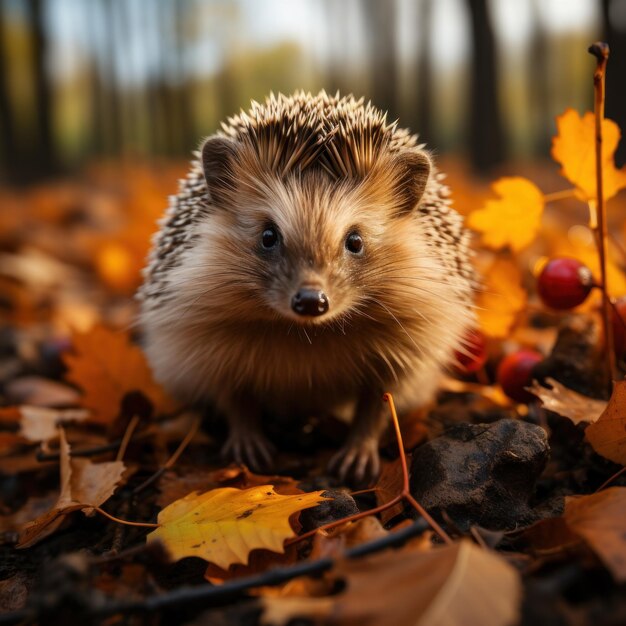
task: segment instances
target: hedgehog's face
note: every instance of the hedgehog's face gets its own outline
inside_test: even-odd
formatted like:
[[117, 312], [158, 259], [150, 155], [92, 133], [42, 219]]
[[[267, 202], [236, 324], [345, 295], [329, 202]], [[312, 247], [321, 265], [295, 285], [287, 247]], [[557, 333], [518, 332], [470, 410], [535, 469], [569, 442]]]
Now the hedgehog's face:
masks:
[[[358, 314], [366, 315], [375, 285], [379, 286], [390, 258], [415, 257], [415, 241], [407, 230], [412, 221], [410, 212], [400, 210], [397, 196], [389, 186], [390, 173], [388, 169], [366, 180], [335, 180], [322, 171], [314, 169], [304, 174], [279, 177], [258, 167], [257, 162], [242, 160], [239, 153], [235, 171], [229, 176], [227, 186], [223, 180], [207, 175], [210, 193], [225, 225], [220, 230], [220, 255], [230, 257], [228, 265], [233, 267], [230, 278], [246, 296], [238, 298], [236, 314], [249, 319], [281, 319], [291, 324], [319, 325], [340, 323]], [[220, 139], [216, 144], [219, 151], [232, 149], [226, 141]], [[213, 161], [211, 172], [217, 174], [219, 169]], [[216, 157], [223, 161], [224, 152]]]

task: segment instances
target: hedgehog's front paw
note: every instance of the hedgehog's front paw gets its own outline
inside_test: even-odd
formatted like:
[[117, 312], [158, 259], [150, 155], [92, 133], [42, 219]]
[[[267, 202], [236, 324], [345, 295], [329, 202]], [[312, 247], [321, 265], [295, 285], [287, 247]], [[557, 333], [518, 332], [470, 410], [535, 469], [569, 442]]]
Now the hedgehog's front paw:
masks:
[[378, 440], [374, 438], [369, 438], [359, 441], [349, 442], [336, 453], [331, 459], [328, 466], [329, 471], [336, 476], [343, 482], [348, 482], [357, 486], [366, 486], [372, 483], [378, 476], [380, 472], [380, 459], [378, 449]]
[[275, 448], [263, 434], [259, 430], [239, 429], [232, 429], [221, 451], [223, 457], [245, 465], [254, 471], [266, 471], [272, 469], [273, 465], [273, 457], [275, 453]]

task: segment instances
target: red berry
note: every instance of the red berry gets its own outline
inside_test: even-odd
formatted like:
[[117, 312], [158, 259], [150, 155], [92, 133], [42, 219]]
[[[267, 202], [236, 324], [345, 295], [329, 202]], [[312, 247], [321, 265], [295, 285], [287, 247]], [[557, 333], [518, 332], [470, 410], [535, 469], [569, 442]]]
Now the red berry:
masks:
[[497, 380], [500, 385], [507, 396], [516, 401], [522, 403], [527, 403], [536, 398], [524, 388], [532, 383], [532, 368], [543, 359], [541, 354], [532, 350], [524, 349], [506, 356], [500, 363], [497, 370]]
[[570, 258], [557, 258], [549, 261], [539, 275], [537, 284], [539, 297], [549, 307], [560, 310], [570, 309], [582, 303], [587, 297], [593, 286], [593, 279], [590, 269], [577, 260]]
[[621, 298], [615, 302], [612, 308], [613, 337], [615, 349], [615, 353], [618, 358], [626, 354], [626, 298]]
[[484, 365], [487, 359], [486, 344], [486, 339], [482, 332], [472, 329], [466, 333], [462, 341], [462, 348], [455, 351], [456, 365], [458, 372], [469, 374], [479, 371]]

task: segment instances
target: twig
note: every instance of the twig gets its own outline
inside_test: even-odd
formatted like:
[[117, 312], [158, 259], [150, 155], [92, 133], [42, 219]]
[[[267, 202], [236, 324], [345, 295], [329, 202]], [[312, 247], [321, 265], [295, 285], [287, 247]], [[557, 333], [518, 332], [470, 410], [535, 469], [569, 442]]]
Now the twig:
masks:
[[[93, 448], [73, 449], [72, 452], [72, 457], [88, 457], [119, 449], [122, 443], [123, 439], [118, 439], [110, 443], [92, 447]], [[44, 453], [39, 450], [36, 454], [36, 458], [38, 462], [53, 461], [58, 461], [60, 458], [60, 452], [56, 452]], [[143, 432], [131, 437], [131, 441], [139, 441], [151, 437], [155, 433], [149, 432]]]
[[626, 466], [625, 466], [615, 473], [604, 482], [595, 492], [596, 493], [603, 490], [605, 488], [611, 483], [618, 478], [623, 474], [626, 472]]
[[146, 480], [133, 490], [132, 495], [135, 496], [157, 480], [165, 471], [173, 466], [187, 446], [191, 441], [197, 432], [200, 426], [200, 418], [197, 418], [193, 423], [189, 431], [167, 462]]
[[407, 501], [424, 519], [446, 544], [453, 544], [449, 536], [410, 493], [409, 476], [400, 427], [392, 395], [385, 392], [383, 399], [388, 402], [395, 431], [403, 477], [403, 484], [401, 492], [391, 500], [374, 508], [320, 526], [303, 534], [285, 541], [286, 546], [314, 535], [321, 530], [329, 530], [338, 526], [379, 513], [392, 507], [403, 500]]
[[117, 461], [121, 461], [124, 457], [129, 443], [135, 429], [138, 424], [140, 419], [138, 415], [134, 415], [130, 421], [125, 432], [120, 445], [116, 458]]
[[93, 507], [94, 510], [111, 520], [124, 525], [140, 527], [151, 528], [158, 528], [161, 526], [156, 523], [136, 522], [125, 520], [115, 517], [99, 507]]
[[600, 264], [602, 301], [602, 313], [605, 344], [607, 378], [609, 393], [612, 389], [612, 380], [618, 377], [616, 366], [615, 352], [613, 344], [613, 333], [611, 316], [610, 299], [608, 294], [607, 275], [608, 237], [606, 214], [603, 185], [602, 158], [602, 124], [604, 116], [605, 88], [605, 77], [606, 67], [609, 55], [609, 45], [603, 42], [596, 42], [590, 46], [589, 51], [597, 60], [593, 78], [594, 84], [595, 143], [597, 206], [596, 245], [597, 243]]
[[549, 193], [550, 194], [544, 194], [544, 202], [546, 203], [566, 199], [572, 198], [576, 196], [576, 191], [573, 189], [567, 189], [561, 191]]

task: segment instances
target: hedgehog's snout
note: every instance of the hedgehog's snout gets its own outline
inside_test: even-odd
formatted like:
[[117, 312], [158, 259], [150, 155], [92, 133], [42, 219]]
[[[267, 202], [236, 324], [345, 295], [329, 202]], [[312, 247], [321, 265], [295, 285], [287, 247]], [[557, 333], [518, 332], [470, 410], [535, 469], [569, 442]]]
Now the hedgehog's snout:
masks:
[[320, 289], [308, 287], [301, 287], [292, 298], [291, 303], [292, 310], [297, 314], [302, 316], [315, 317], [325, 314], [329, 309], [329, 300], [325, 293]]

